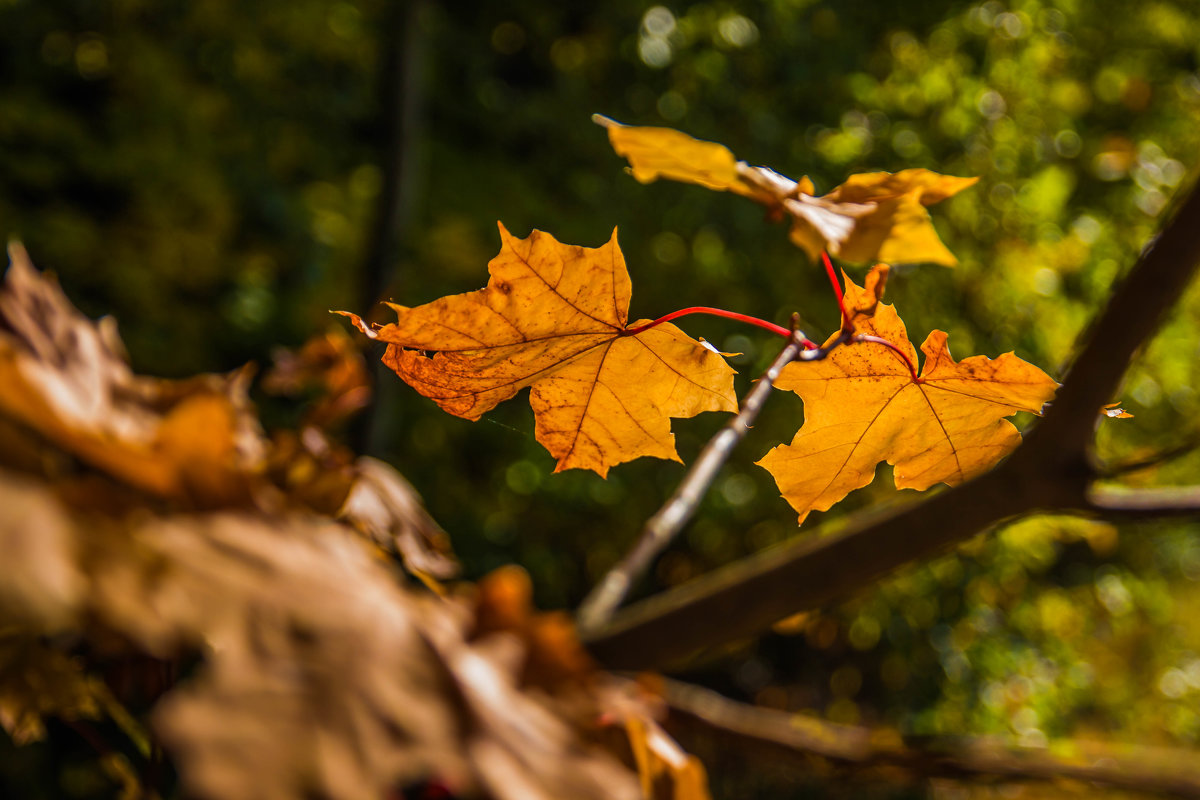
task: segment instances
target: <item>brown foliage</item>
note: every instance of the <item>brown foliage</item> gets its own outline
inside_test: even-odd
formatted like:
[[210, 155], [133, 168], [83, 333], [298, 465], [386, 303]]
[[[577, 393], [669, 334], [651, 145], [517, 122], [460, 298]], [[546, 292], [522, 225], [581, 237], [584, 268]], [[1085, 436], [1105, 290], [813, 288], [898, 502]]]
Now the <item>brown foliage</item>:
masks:
[[[525, 598], [501, 625], [490, 591], [451, 586], [444, 596], [402, 582], [379, 548], [400, 554], [399, 562], [431, 583], [456, 569], [444, 537], [404, 480], [383, 462], [352, 458], [313, 428], [267, 440], [244, 394], [248, 372], [171, 382], [138, 377], [129, 369], [110, 325], [88, 322], [16, 247], [0, 301], [0, 538], [9, 578], [0, 583], [0, 723], [17, 741], [37, 738], [45, 714], [78, 720], [113, 715], [138, 741], [141, 729], [91, 667], [90, 657], [148, 656], [169, 663], [198, 655], [196, 673], [165, 691], [144, 720], [175, 761], [187, 795], [216, 798], [375, 798], [416, 782], [433, 781], [460, 795], [506, 798], [637, 797], [638, 781], [629, 769], [596, 742], [595, 723], [604, 709], [640, 707], [587, 660], [562, 619], [535, 614]], [[329, 381], [332, 393], [355, 394], [353, 380]]]

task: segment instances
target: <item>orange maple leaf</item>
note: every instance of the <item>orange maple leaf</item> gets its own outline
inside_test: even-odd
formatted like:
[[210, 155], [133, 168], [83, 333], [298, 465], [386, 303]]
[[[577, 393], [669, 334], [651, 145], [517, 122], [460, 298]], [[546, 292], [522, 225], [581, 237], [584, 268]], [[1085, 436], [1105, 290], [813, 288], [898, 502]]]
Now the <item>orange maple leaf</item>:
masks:
[[884, 271], [877, 267], [868, 277], [866, 291], [846, 278], [845, 303], [859, 333], [884, 339], [897, 350], [875, 342], [859, 342], [835, 349], [825, 360], [787, 365], [776, 383], [777, 388], [794, 391], [804, 400], [805, 421], [790, 445], [776, 446], [758, 463], [773, 474], [781, 492], [803, 520], [811, 510], [827, 510], [853, 490], [870, 484], [878, 462], [893, 464], [896, 487], [923, 490], [939, 482], [953, 486], [985, 471], [1020, 444], [1020, 433], [1004, 418], [1023, 410], [1037, 414], [1053, 395], [1058, 384], [1036, 367], [1008, 352], [994, 360], [978, 355], [956, 363], [950, 355], [945, 332], [934, 330], [921, 346], [926, 362], [918, 378], [912, 372], [918, 356], [893, 305], [878, 302]]
[[939, 239], [925, 207], [945, 199], [974, 184], [979, 179], [946, 176], [923, 169], [910, 169], [893, 174], [884, 172], [855, 174], [825, 196], [816, 196], [812, 182], [806, 176], [798, 182], [763, 167], [753, 167], [736, 159], [732, 152], [720, 144], [698, 140], [669, 128], [626, 126], [597, 114], [593, 119], [606, 128], [614, 151], [628, 159], [633, 177], [646, 184], [661, 177], [700, 185], [713, 190], [731, 191], [787, 212], [792, 218], [791, 240], [815, 260], [823, 250], [845, 261], [861, 262], [880, 260], [895, 263], [931, 262], [953, 267], [958, 261]]
[[607, 129], [611, 145], [617, 154], [627, 158], [633, 175], [639, 182], [648, 183], [662, 177], [678, 181], [694, 183], [715, 190], [740, 190], [741, 186], [737, 167], [738, 161], [729, 149], [717, 143], [699, 140], [676, 130], [664, 128], [625, 126], [601, 115], [593, 115], [593, 120]]
[[414, 309], [392, 304], [399, 321], [372, 330], [358, 316], [344, 312], [365, 333], [389, 344], [382, 360], [410, 385], [451, 414], [473, 420], [529, 385], [537, 440], [558, 460], [556, 471], [584, 467], [605, 476], [611, 466], [646, 455], [679, 461], [669, 418], [693, 416], [706, 410], [737, 412], [732, 370], [721, 357], [667, 322], [638, 332], [645, 320], [628, 326], [631, 281], [615, 236], [598, 249], [562, 244], [547, 233], [534, 230], [527, 239], [515, 238], [501, 225], [502, 250], [489, 264], [490, 281], [483, 290], [442, 298]]
[[941, 201], [976, 183], [978, 179], [942, 175], [923, 169], [910, 169], [895, 173], [878, 172], [851, 175], [846, 181], [824, 196], [811, 198], [801, 193], [797, 199], [785, 201], [795, 219], [790, 238], [814, 260], [824, 249], [844, 261], [859, 262], [878, 260], [893, 263], [929, 262], [949, 266], [957, 265], [957, 260], [937, 235], [926, 207]]

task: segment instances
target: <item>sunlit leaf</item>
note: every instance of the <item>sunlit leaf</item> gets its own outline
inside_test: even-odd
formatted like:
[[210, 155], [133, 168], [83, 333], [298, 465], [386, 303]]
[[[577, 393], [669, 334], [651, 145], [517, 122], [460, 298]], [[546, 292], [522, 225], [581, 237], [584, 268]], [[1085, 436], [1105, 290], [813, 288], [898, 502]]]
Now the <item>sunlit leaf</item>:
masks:
[[879, 281], [867, 292], [846, 277], [846, 303], [849, 309], [874, 308], [873, 314], [855, 313], [857, 331], [886, 340], [900, 353], [873, 342], [856, 343], [833, 350], [825, 360], [787, 365], [775, 386], [796, 392], [804, 401], [805, 422], [790, 444], [775, 447], [758, 463], [773, 474], [781, 492], [803, 520], [811, 510], [827, 510], [851, 491], [869, 484], [880, 461], [893, 464], [896, 488], [925, 489], [939, 482], [955, 485], [985, 471], [1017, 446], [1021, 438], [1016, 428], [1004, 418], [1021, 411], [1039, 413], [1058, 385], [1043, 372], [1009, 352], [994, 360], [978, 355], [956, 363], [950, 355], [945, 332], [933, 330], [921, 347], [926, 362], [915, 379], [908, 364], [917, 365], [917, 355], [900, 318], [892, 305], [878, 303]]
[[739, 161], [723, 145], [701, 141], [669, 128], [623, 126], [602, 116], [596, 118], [607, 129], [614, 151], [628, 159], [634, 177], [643, 183], [662, 178], [697, 184], [710, 189], [732, 191], [788, 213], [792, 219], [791, 240], [815, 260], [823, 250], [849, 262], [885, 261], [892, 263], [928, 262], [952, 266], [958, 262], [938, 237], [925, 207], [943, 200], [974, 184], [978, 179], [946, 176], [923, 169], [910, 169], [893, 174], [884, 172], [855, 174], [826, 195], [816, 197], [812, 182], [806, 177], [797, 182], [764, 167], [754, 167]]
[[535, 414], [537, 439], [558, 461], [556, 469], [587, 468], [605, 476], [611, 466], [643, 456], [678, 460], [670, 427], [671, 417], [690, 417], [705, 411], [737, 411], [732, 369], [717, 355], [668, 322], [640, 332], [630, 332], [647, 321], [627, 324], [632, 285], [615, 236], [600, 249], [566, 245], [538, 230], [519, 240], [501, 226], [502, 250], [489, 264], [490, 280], [486, 289], [440, 299], [414, 309], [393, 305], [399, 321], [373, 330], [356, 315], [346, 313], [366, 334], [389, 344], [382, 360], [409, 384], [450, 413], [473, 420], [526, 387], [533, 387], [529, 398]]

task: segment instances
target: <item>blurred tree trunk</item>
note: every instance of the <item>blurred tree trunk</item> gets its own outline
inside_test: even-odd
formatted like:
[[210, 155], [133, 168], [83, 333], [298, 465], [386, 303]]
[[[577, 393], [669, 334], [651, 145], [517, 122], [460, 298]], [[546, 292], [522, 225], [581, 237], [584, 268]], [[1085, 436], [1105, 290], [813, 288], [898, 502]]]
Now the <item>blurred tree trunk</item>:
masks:
[[[420, 187], [419, 151], [424, 127], [425, 87], [425, 63], [428, 56], [428, 44], [424, 21], [429, 9], [428, 0], [406, 0], [392, 4], [384, 11], [378, 94], [378, 114], [375, 124], [383, 180], [369, 237], [362, 272], [359, 307], [373, 317], [378, 303], [391, 297], [401, 279], [397, 267], [401, 247], [406, 237]], [[386, 424], [380, 409], [386, 407], [391, 384], [379, 378], [388, 371], [376, 358], [374, 389], [371, 405], [361, 417], [353, 436], [358, 452], [376, 454], [387, 439]]]

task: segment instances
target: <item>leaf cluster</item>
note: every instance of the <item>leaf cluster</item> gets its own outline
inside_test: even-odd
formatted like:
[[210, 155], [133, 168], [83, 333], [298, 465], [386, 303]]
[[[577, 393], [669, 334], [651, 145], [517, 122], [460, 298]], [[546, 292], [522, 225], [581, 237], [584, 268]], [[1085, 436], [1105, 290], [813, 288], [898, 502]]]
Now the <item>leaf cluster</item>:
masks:
[[[716, 351], [684, 336], [668, 319], [690, 313], [717, 313], [743, 319], [791, 337], [788, 331], [730, 310], [689, 308], [658, 319], [628, 324], [631, 279], [615, 239], [597, 249], [565, 245], [539, 230], [518, 241], [501, 226], [502, 250], [490, 263], [488, 288], [411, 308], [392, 305], [399, 322], [375, 327], [344, 311], [363, 333], [388, 345], [382, 360], [402, 378], [449, 413], [473, 420], [528, 385], [537, 424], [536, 437], [557, 460], [556, 470], [588, 467], [604, 477], [611, 466], [643, 456], [677, 459], [668, 420], [710, 410], [735, 411], [731, 370]], [[805, 399], [806, 422], [790, 445], [775, 449], [762, 460], [803, 522], [810, 510], [827, 510], [852, 490], [869, 484], [880, 461], [896, 465], [896, 487], [922, 490], [939, 482], [954, 485], [985, 471], [1017, 446], [1020, 434], [1003, 418], [1021, 411], [1038, 413], [1057, 385], [1044, 373], [1009, 353], [994, 361], [981, 357], [954, 362], [943, 331], [933, 331], [922, 348], [926, 358], [922, 372], [902, 321], [892, 307], [881, 303], [887, 267], [875, 267], [866, 293], [845, 276], [845, 293], [829, 270], [844, 324], [819, 353], [820, 362], [787, 364], [777, 383]], [[934, 230], [925, 206], [948, 198], [975, 182], [919, 170], [854, 175], [826, 196], [814, 198], [811, 180], [793, 181], [771, 170], [739, 162], [727, 148], [668, 129], [628, 127], [598, 116], [615, 150], [628, 158], [633, 176], [644, 183], [664, 177], [742, 195], [791, 220], [791, 240], [813, 258], [826, 250], [850, 260], [955, 263]]]

